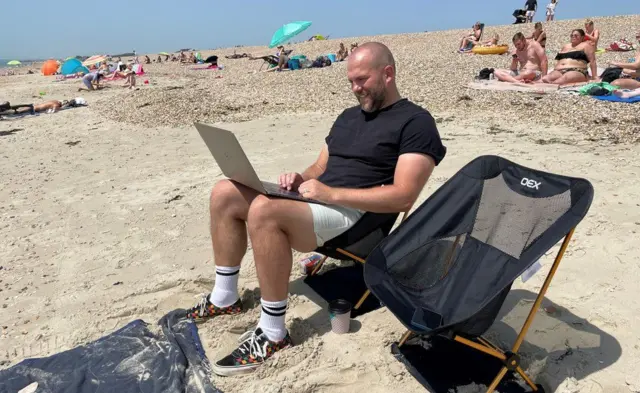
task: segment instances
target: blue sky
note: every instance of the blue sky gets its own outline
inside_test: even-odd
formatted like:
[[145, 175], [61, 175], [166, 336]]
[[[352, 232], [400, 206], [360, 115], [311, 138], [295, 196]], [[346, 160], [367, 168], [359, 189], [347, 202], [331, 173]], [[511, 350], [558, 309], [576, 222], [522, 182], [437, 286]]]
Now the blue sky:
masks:
[[[524, 4], [525, 0], [321, 0], [314, 1], [304, 0], [239, 0], [223, 1], [203, 0], [171, 1], [167, 0], [99, 1], [72, 2], [67, 5], [60, 1], [42, 0], [20, 1], [3, 1], [0, 14], [0, 36], [5, 37], [0, 48], [0, 58], [41, 58], [126, 52], [136, 49], [139, 53], [169, 51], [190, 47], [201, 49], [239, 45], [267, 45], [274, 31], [284, 23], [299, 20], [311, 20], [314, 24], [300, 36], [305, 39], [314, 34], [329, 34], [334, 38], [343, 37], [466, 28], [478, 19], [489, 25], [513, 23], [512, 11]], [[637, 0], [558, 0], [557, 17], [562, 19], [629, 14], [640, 12]], [[541, 11], [535, 19], [542, 19], [547, 0], [538, 0]]]

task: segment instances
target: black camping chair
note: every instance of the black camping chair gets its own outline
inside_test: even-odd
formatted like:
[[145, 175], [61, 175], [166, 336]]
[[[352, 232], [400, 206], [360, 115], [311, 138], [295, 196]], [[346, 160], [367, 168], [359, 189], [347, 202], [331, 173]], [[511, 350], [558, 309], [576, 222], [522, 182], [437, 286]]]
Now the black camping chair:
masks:
[[[518, 351], [564, 254], [577, 224], [585, 217], [593, 198], [593, 187], [587, 180], [567, 177], [530, 169], [496, 156], [482, 156], [470, 162], [433, 194], [371, 252], [364, 266], [364, 277], [368, 288], [408, 329], [396, 347], [400, 347], [412, 336], [423, 338], [438, 335], [468, 346], [499, 359], [504, 365], [486, 392], [493, 392], [507, 372], [517, 372], [535, 392], [542, 388], [533, 383], [520, 366]], [[563, 238], [563, 242], [548, 275], [512, 348], [505, 352], [481, 337], [493, 323], [515, 279]]]
[[[337, 237], [326, 242], [323, 246], [316, 249], [315, 252], [325, 255], [316, 265], [310, 275], [316, 275], [328, 257], [339, 260], [348, 261], [352, 261], [364, 264], [367, 257], [373, 248], [383, 240], [388, 235], [396, 221], [399, 213], [365, 213], [357, 223], [351, 228]], [[370, 294], [370, 290], [366, 290], [354, 307], [355, 311], [359, 309]], [[402, 220], [404, 221], [408, 214], [408, 211], [403, 214]]]

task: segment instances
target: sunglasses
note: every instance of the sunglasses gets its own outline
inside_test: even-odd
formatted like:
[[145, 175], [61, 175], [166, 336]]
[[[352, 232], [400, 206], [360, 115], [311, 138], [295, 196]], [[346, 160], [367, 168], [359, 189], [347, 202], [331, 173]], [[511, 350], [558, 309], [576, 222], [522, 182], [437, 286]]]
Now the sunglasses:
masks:
[[582, 37], [578, 34], [570, 34], [570, 37]]

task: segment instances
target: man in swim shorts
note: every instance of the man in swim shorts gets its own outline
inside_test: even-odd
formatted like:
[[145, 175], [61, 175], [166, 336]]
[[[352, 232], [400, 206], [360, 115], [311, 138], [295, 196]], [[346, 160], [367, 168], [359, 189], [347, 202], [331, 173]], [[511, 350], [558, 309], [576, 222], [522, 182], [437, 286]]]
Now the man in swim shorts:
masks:
[[537, 41], [531, 40], [527, 40], [523, 34], [519, 32], [514, 35], [513, 42], [515, 49], [512, 53], [512, 62], [509, 70], [498, 70], [494, 71], [495, 77], [501, 81], [517, 83], [522, 82], [528, 83], [540, 81], [543, 76], [547, 74], [548, 68], [548, 59], [544, 49]]
[[292, 249], [308, 253], [351, 228], [366, 212], [387, 213], [406, 211], [413, 205], [435, 167], [444, 157], [446, 153], [433, 118], [428, 111], [400, 96], [396, 84], [396, 66], [392, 53], [381, 43], [371, 42], [359, 46], [348, 57], [347, 74], [351, 88], [360, 105], [342, 111], [335, 121], [316, 162], [301, 173], [285, 173], [278, 178], [282, 188], [299, 192], [302, 196], [326, 203], [325, 205], [265, 196], [230, 180], [219, 181], [213, 188], [210, 198], [210, 227], [216, 270], [215, 284], [212, 292], [203, 296], [199, 303], [187, 311], [187, 317], [199, 321], [243, 312], [244, 308], [238, 292], [238, 279], [241, 261], [247, 250], [247, 230], [252, 246], [261, 295], [261, 315], [257, 326], [243, 335], [239, 347], [230, 354], [214, 363], [212, 369], [216, 374], [226, 376], [249, 373], [262, 364], [276, 352], [293, 345], [285, 324], [289, 279], [292, 266]]
[[533, 22], [534, 17], [537, 10], [537, 0], [527, 0], [525, 4], [525, 6], [527, 23], [529, 23]]

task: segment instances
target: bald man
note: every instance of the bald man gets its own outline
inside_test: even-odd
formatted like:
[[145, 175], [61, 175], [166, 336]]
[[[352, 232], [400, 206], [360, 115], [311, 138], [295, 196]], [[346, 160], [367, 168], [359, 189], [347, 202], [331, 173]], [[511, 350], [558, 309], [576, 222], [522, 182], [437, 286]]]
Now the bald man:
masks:
[[396, 86], [396, 65], [392, 54], [384, 44], [372, 42], [360, 46], [348, 57], [347, 74], [350, 85], [359, 105], [345, 110], [336, 120], [316, 161], [301, 173], [284, 173], [279, 178], [280, 187], [324, 203], [320, 204], [268, 197], [230, 180], [222, 180], [215, 185], [210, 196], [210, 227], [216, 270], [215, 284], [211, 294], [204, 295], [198, 304], [187, 311], [187, 318], [202, 321], [224, 315], [240, 314], [244, 309], [237, 288], [240, 265], [247, 248], [247, 231], [251, 240], [261, 294], [261, 315], [257, 327], [243, 335], [239, 347], [211, 367], [216, 374], [226, 376], [248, 373], [258, 367], [276, 352], [293, 345], [285, 324], [289, 278], [292, 266], [292, 249], [308, 253], [351, 228], [366, 212], [387, 213], [407, 211], [413, 205], [436, 165], [444, 158], [446, 150], [441, 141], [434, 119], [426, 110], [401, 97]]

